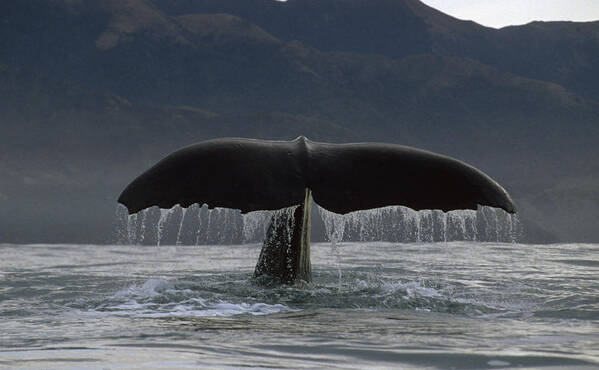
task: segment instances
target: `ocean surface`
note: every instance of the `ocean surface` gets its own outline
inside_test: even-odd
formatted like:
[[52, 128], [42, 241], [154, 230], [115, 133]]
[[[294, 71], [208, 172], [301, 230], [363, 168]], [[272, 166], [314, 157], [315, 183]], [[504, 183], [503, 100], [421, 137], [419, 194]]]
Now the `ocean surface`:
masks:
[[329, 243], [312, 244], [313, 283], [290, 286], [260, 286], [250, 279], [261, 248], [260, 244], [194, 246], [0, 245], [0, 368], [19, 369], [192, 368], [454, 368], [459, 369], [512, 368], [599, 368], [599, 244], [534, 245], [503, 243], [459, 242], [416, 243], [346, 243], [332, 247]]

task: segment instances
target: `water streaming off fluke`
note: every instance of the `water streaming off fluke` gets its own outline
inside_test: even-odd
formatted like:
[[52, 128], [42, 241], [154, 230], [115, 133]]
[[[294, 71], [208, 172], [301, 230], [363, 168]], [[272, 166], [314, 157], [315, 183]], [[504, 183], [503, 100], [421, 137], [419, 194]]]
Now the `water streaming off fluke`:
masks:
[[427, 210], [417, 211], [401, 206], [390, 206], [371, 210], [357, 211], [342, 215], [336, 214], [319, 207], [320, 214], [324, 222], [327, 237], [330, 242], [347, 241], [378, 241], [401, 242], [423, 242], [456, 241], [462, 240], [471, 241], [516, 242], [521, 232], [521, 228], [517, 214], [510, 214], [500, 209], [488, 207], [480, 207], [476, 210], [460, 210], [445, 212], [438, 210]]
[[[476, 210], [461, 210], [446, 212], [435, 210], [416, 211], [402, 206], [390, 206], [371, 210], [357, 211], [342, 215], [317, 207], [324, 226], [324, 238], [331, 242], [350, 241], [424, 242], [469, 241], [516, 242], [522, 232], [517, 214], [510, 214], [500, 209], [488, 207], [480, 207]], [[125, 207], [118, 205], [116, 213], [115, 243], [119, 244], [170, 245], [223, 245], [253, 243], [261, 243], [264, 239], [273, 215], [279, 212], [288, 212], [288, 209], [273, 211], [258, 211], [242, 214], [239, 210], [224, 208], [209, 209], [206, 205], [202, 206], [195, 204], [186, 209], [176, 206], [170, 209], [149, 208], [133, 215], [129, 215]]]

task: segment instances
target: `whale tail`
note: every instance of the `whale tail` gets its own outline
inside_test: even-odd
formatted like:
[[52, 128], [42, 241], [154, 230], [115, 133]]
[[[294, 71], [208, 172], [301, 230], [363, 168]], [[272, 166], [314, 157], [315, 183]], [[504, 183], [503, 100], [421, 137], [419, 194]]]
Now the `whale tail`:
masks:
[[508, 193], [496, 182], [480, 170], [455, 159], [434, 153], [404, 146], [378, 143], [334, 144], [313, 142], [301, 136], [292, 141], [273, 141], [246, 139], [219, 139], [202, 142], [181, 149], [169, 155], [138, 177], [125, 188], [118, 200], [133, 213], [152, 206], [170, 208], [178, 204], [185, 208], [197, 202], [208, 206], [240, 209], [243, 213], [259, 210], [276, 210], [298, 205], [294, 215], [273, 217], [254, 275], [275, 275], [285, 282], [311, 279], [309, 255], [309, 209], [311, 196], [323, 209], [342, 214], [354, 211], [402, 204], [415, 210], [436, 209], [447, 211], [458, 209], [476, 209], [479, 205], [501, 208], [510, 213], [515, 213], [515, 207]]

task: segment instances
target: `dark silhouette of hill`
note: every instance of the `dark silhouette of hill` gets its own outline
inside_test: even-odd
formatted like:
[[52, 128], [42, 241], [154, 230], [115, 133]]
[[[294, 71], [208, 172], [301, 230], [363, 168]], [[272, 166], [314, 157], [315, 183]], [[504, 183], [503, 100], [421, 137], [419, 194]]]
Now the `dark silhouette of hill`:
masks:
[[324, 51], [339, 51], [380, 54], [393, 58], [398, 58], [419, 53], [429, 53], [471, 58], [492, 66], [526, 77], [559, 83], [579, 94], [599, 99], [599, 22], [578, 23], [574, 22], [535, 22], [522, 26], [506, 27], [498, 30], [482, 26], [471, 21], [458, 20], [426, 5], [417, 0], [290, 0], [284, 3], [266, 0], [152, 0], [158, 7], [169, 14], [206, 13], [226, 13], [238, 15], [258, 25], [282, 40], [296, 40]]
[[447, 16], [415, 0], [294, 0], [284, 3], [266, 0], [101, 0], [92, 2], [80, 0], [11, 0], [0, 3], [0, 106], [2, 110], [0, 204], [11, 216], [0, 222], [0, 241], [107, 241], [117, 194], [131, 178], [170, 151], [195, 141], [220, 136], [242, 136], [289, 139], [302, 134], [319, 141], [389, 141], [433, 150], [458, 157], [488, 172], [510, 190], [520, 208], [529, 241], [599, 240], [593, 220], [599, 215], [599, 167], [595, 162], [599, 136], [598, 23], [539, 23], [496, 30]]
[[308, 131], [322, 140], [356, 140], [347, 130], [326, 120], [277, 112], [258, 113], [246, 116], [225, 116], [192, 107], [176, 107], [137, 103], [105, 91], [97, 91], [22, 69], [0, 66], [0, 108], [2, 112], [0, 178], [0, 203], [3, 209], [0, 236], [3, 241], [24, 242], [65, 241], [94, 242], [110, 242], [110, 233], [116, 205], [115, 197], [134, 173], [142, 172], [155, 160], [182, 146], [210, 137], [237, 136], [271, 138], [295, 137]]

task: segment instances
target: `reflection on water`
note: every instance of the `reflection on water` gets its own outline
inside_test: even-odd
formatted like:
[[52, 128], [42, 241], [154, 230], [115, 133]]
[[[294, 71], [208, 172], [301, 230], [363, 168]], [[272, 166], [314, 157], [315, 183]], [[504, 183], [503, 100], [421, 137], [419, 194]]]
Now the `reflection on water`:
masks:
[[338, 367], [342, 368], [387, 367], [421, 368], [426, 367], [485, 368], [550, 366], [591, 368], [599, 366], [599, 245], [569, 244], [542, 246], [515, 244], [461, 242], [435, 243], [336, 243], [336, 254], [327, 243], [312, 245], [313, 284], [267, 287], [254, 284], [250, 278], [260, 250], [260, 244], [190, 247], [172, 246], [0, 245], [0, 333], [0, 367], [14, 368], [117, 367]]

